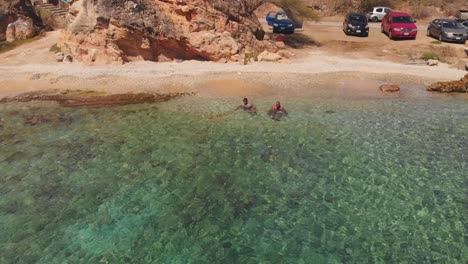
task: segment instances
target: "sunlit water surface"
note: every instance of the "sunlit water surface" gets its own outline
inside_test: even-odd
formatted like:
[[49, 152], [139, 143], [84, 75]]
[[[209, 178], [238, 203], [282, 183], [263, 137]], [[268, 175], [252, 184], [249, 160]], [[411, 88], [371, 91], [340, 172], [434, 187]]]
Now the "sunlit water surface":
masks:
[[[468, 258], [468, 101], [463, 97], [400, 99], [396, 98], [357, 100], [303, 98], [283, 101], [291, 115], [279, 122], [272, 121], [265, 113], [275, 98], [256, 102], [259, 112], [256, 116], [232, 110], [238, 102], [237, 98], [202, 99], [198, 97], [187, 97], [164, 103], [100, 108], [63, 108], [51, 103], [13, 103], [0, 105], [0, 263], [466, 263]], [[52, 113], [63, 115], [63, 120], [31, 125], [24, 122], [29, 115], [45, 115]]]

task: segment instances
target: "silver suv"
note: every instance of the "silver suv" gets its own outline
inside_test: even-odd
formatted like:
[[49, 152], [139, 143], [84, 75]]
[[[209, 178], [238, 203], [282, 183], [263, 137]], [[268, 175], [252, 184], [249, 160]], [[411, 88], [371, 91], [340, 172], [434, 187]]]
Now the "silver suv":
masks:
[[371, 11], [367, 13], [367, 18], [369, 21], [376, 22], [381, 21], [386, 14], [392, 11], [393, 10], [387, 7], [373, 7]]

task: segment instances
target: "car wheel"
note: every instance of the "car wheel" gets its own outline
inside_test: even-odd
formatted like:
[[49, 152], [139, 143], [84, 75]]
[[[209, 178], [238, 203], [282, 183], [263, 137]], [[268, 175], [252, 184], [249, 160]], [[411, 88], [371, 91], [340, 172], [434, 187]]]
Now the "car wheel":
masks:
[[427, 29], [426, 36], [431, 37], [431, 34], [429, 29]]
[[442, 43], [443, 39], [442, 33], [439, 33], [439, 41], [441, 41]]
[[393, 36], [391, 31], [392, 31], [390, 28], [388, 35], [389, 39], [393, 40]]
[[372, 17], [371, 20], [373, 22], [378, 22], [378, 18], [376, 17]]

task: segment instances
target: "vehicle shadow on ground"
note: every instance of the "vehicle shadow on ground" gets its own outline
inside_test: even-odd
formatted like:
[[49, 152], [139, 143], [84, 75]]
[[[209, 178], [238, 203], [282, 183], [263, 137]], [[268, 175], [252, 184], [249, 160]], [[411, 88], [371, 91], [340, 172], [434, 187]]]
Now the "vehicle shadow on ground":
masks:
[[300, 33], [293, 33], [295, 34], [287, 35], [285, 36], [284, 41], [283, 41], [286, 46], [296, 49], [300, 49], [309, 47], [313, 46], [314, 47], [320, 47], [323, 45], [310, 37], [304, 34]]

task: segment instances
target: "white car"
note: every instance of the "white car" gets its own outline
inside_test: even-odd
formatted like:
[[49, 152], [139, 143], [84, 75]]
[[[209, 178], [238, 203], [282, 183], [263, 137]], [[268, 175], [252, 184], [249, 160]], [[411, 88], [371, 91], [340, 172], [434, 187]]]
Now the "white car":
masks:
[[392, 11], [393, 10], [387, 7], [375, 7], [370, 11], [369, 11], [366, 15], [369, 21], [375, 22], [382, 21], [383, 17], [388, 13]]

